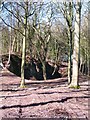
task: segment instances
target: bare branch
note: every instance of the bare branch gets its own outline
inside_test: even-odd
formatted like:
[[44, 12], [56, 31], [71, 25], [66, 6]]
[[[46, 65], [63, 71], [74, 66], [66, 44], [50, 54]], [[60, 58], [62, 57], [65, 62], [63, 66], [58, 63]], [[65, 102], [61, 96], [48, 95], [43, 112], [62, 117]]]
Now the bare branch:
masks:
[[17, 19], [18, 19], [18, 21], [22, 23], [23, 26], [24, 24], [15, 14], [6, 7], [5, 6], [3, 2], [3, 7], [10, 13]]
[[5, 24], [9, 27], [13, 29], [18, 31], [19, 32], [24, 36], [25, 36], [20, 30], [13, 27], [5, 22], [5, 21], [1, 16], [0, 18], [3, 22]]

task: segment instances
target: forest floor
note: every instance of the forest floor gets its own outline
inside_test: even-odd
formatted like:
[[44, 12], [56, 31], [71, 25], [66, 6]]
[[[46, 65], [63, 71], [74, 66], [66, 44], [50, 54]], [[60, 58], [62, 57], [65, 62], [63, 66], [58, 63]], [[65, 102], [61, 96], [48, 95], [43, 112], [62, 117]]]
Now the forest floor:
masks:
[[80, 83], [80, 89], [76, 89], [68, 88], [67, 85], [67, 78], [65, 77], [52, 80], [43, 81], [27, 80], [26, 81], [26, 88], [23, 89], [19, 87], [20, 83], [20, 77], [18, 77], [12, 73], [5, 69], [5, 70], [2, 71], [2, 76], [0, 76], [0, 118], [36, 118], [39, 120], [43, 118], [56, 118], [54, 119], [59, 118], [83, 118], [87, 119], [89, 118], [88, 115], [89, 110], [88, 106], [89, 92], [89, 86], [88, 82], [89, 78], [85, 76], [80, 75], [79, 77]]

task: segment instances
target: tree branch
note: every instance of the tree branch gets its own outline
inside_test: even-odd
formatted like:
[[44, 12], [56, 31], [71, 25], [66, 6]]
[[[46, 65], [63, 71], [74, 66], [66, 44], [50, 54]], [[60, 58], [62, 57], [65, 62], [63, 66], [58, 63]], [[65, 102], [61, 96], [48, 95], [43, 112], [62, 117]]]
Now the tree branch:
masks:
[[1, 16], [0, 18], [3, 22], [5, 24], [9, 27], [20, 32], [23, 36], [25, 36], [20, 30], [13, 27], [5, 22], [5, 21]]
[[23, 20], [21, 20], [11, 11], [6, 7], [5, 6], [3, 2], [3, 7], [10, 13], [17, 19], [18, 19], [18, 21], [22, 23], [23, 26], [25, 24], [21, 21]]

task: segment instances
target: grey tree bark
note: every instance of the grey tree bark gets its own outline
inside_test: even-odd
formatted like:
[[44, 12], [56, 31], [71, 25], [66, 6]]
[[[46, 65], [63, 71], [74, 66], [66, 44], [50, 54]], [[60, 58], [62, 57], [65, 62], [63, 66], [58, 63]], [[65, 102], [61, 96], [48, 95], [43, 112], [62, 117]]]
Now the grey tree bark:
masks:
[[80, 16], [81, 12], [81, 2], [82, 1], [78, 0], [76, 2], [76, 15], [75, 26], [75, 30], [74, 43], [73, 58], [73, 63], [72, 76], [72, 80], [70, 85], [68, 86], [71, 87], [78, 88], [79, 84], [79, 57], [80, 51], [79, 53], [80, 48], [79, 50], [80, 46], [80, 18], [81, 14]]
[[22, 57], [21, 70], [21, 82], [20, 87], [23, 87], [21, 88], [25, 87], [25, 80], [24, 75], [25, 61], [25, 55], [26, 49], [26, 45], [27, 35], [26, 37], [27, 29], [27, 21], [28, 7], [28, 1], [26, 1], [25, 4], [25, 12], [24, 25], [24, 31], [23, 35], [24, 33], [23, 39], [22, 52]]

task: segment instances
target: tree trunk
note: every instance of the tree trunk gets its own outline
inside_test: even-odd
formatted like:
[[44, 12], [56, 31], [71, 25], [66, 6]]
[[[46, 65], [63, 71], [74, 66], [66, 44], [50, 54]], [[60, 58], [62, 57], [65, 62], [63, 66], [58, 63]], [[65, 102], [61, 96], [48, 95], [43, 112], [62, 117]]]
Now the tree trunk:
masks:
[[[12, 50], [11, 52], [12, 48], [11, 50], [12, 46], [11, 47], [12, 43], [12, 29], [11, 27], [10, 29], [10, 38], [9, 51], [9, 55], [7, 64], [11, 63], [10, 62], [10, 58], [11, 54]], [[10, 17], [10, 20], [11, 24], [10, 22], [11, 26], [12, 27], [12, 13]], [[11, 12], [12, 10], [12, 3], [10, 4], [11, 6]]]
[[43, 76], [44, 80], [48, 79], [46, 77], [46, 63], [44, 62], [42, 63], [43, 71]]
[[17, 47], [16, 51], [18, 54], [19, 50], [19, 35], [17, 38], [17, 46], [16, 49]]
[[[66, 16], [65, 17], [67, 22], [68, 28], [68, 35], [69, 47], [69, 51], [68, 64], [68, 84], [70, 84], [72, 79], [72, 45], [73, 33], [72, 29], [73, 21], [73, 2], [69, 2], [69, 6], [68, 7], [69, 7], [69, 11], [67, 12], [67, 3], [65, 7], [66, 12]], [[69, 12], [69, 15], [68, 13]]]
[[89, 57], [88, 64], [88, 76], [90, 76], [90, 59]]
[[72, 33], [73, 35], [71, 28], [71, 26], [69, 32], [70, 30], [70, 35], [69, 48], [70, 46], [69, 51], [69, 56], [68, 69], [68, 84], [70, 84], [72, 79]]
[[89, 10], [88, 17], [88, 76], [90, 76], [90, 3], [89, 1], [88, 10]]
[[27, 18], [28, 6], [28, 2], [26, 2], [25, 5], [25, 13], [24, 26], [25, 24], [24, 29], [24, 31], [23, 35], [24, 33], [23, 40], [22, 53], [22, 57], [21, 70], [21, 82], [20, 87], [23, 87], [21, 88], [25, 87], [25, 83], [24, 74], [25, 60], [25, 56], [26, 48], [26, 43], [27, 35], [26, 37], [27, 25]]
[[76, 7], [76, 15], [75, 26], [75, 30], [74, 43], [73, 57], [73, 63], [72, 76], [72, 80], [70, 85], [68, 86], [71, 87], [78, 88], [79, 84], [79, 65], [78, 67], [79, 61], [79, 52], [80, 48], [79, 50], [80, 45], [79, 47], [80, 39], [80, 12], [81, 14], [80, 10], [81, 12], [80, 2], [77, 0]]
[[26, 43], [26, 29], [24, 29], [24, 33], [25, 37], [24, 35], [23, 40], [22, 53], [22, 57], [21, 70], [21, 83], [20, 87], [24, 87], [25, 83], [24, 75], [24, 71], [25, 59], [25, 55]]
[[[3, 45], [2, 47], [3, 43], [2, 36], [2, 32], [0, 30], [0, 55], [2, 54], [2, 50], [3, 48], [2, 49]], [[0, 56], [0, 60], [1, 62], [1, 58]]]
[[[10, 62], [11, 50], [11, 45], [12, 37], [11, 33], [12, 35], [11, 31], [13, 30], [10, 30], [10, 37], [9, 50], [9, 55], [7, 64], [11, 63]], [[10, 29], [11, 29], [11, 28], [10, 27]]]
[[[19, 46], [20, 38], [20, 33], [18, 33], [17, 36], [17, 44], [16, 51], [18, 54], [19, 50]], [[19, 14], [18, 3], [17, 6], [17, 16], [19, 19]], [[20, 27], [19, 22], [19, 20], [17, 20], [17, 27], [19, 28]]]

